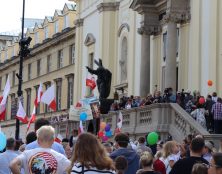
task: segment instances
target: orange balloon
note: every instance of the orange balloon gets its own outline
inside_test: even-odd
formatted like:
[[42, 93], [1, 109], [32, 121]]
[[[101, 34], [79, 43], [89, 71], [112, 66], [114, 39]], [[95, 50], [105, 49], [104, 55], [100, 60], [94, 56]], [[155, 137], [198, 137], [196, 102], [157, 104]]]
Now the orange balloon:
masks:
[[105, 129], [106, 125], [106, 123], [105, 122], [101, 122], [100, 125], [100, 129], [103, 130]]
[[208, 80], [208, 86], [212, 86], [213, 84], [212, 80]]

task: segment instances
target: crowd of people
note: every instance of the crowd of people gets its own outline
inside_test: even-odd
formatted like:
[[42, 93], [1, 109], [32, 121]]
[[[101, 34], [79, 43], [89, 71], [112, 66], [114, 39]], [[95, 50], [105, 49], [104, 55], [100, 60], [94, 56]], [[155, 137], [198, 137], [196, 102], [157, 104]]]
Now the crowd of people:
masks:
[[128, 133], [123, 133], [121, 132], [115, 135], [113, 141], [102, 142], [101, 138], [89, 133], [83, 133], [78, 135], [74, 134], [71, 138], [72, 142], [65, 138], [61, 143], [55, 142], [55, 130], [46, 119], [40, 118], [35, 123], [35, 132], [32, 132], [27, 135], [25, 144], [16, 145], [16, 141], [12, 138], [8, 138], [5, 152], [0, 153], [0, 174], [58, 174], [68, 173], [69, 174], [135, 174], [222, 174], [222, 148], [216, 149], [213, 141], [205, 141], [201, 135], [189, 135], [180, 143], [175, 141], [170, 137], [164, 141], [159, 137], [159, 141], [154, 145], [148, 145], [146, 142], [146, 136], [142, 136], [138, 138], [138, 141], [133, 141], [130, 137]]
[[[137, 107], [140, 107], [153, 104], [156, 103], [177, 103], [188, 113], [204, 128], [211, 133], [221, 134], [222, 132], [222, 98], [218, 97], [216, 92], [213, 92], [212, 95], [207, 95], [206, 100], [203, 95], [202, 97], [199, 91], [194, 91], [192, 96], [191, 91], [187, 90], [186, 93], [184, 90], [176, 92], [178, 94], [174, 94], [172, 88], [168, 88], [164, 90], [164, 94], [162, 96], [160, 91], [155, 91], [153, 95], [152, 94], [148, 94], [146, 98], [142, 98], [138, 96], [122, 97], [119, 102], [114, 102], [111, 106], [110, 111], [116, 111], [124, 109], [129, 109]], [[200, 98], [204, 99], [203, 103], [200, 103]]]

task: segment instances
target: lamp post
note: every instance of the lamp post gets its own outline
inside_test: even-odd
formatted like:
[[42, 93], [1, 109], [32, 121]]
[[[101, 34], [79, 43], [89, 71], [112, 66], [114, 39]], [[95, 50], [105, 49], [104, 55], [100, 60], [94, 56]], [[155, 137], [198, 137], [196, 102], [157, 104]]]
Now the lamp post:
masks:
[[[19, 73], [16, 74], [16, 75], [18, 79], [18, 89], [17, 93], [19, 101], [21, 100], [22, 94], [23, 93], [22, 90], [23, 74], [23, 60], [30, 52], [28, 48], [29, 45], [32, 39], [33, 38], [27, 37], [29, 38], [24, 38], [24, 23], [25, 7], [25, 0], [23, 0], [23, 4], [22, 21], [22, 29], [21, 38], [19, 42], [20, 48], [19, 54], [20, 58], [19, 69]], [[15, 139], [18, 140], [19, 138], [20, 127], [20, 123], [18, 119], [16, 119], [16, 124], [15, 135]]]

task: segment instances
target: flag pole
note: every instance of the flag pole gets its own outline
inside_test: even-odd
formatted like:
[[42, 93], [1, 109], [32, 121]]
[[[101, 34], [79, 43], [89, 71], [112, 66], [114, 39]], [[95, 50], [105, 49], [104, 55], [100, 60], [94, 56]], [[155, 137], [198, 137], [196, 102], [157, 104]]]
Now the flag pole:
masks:
[[[20, 48], [20, 59], [19, 70], [19, 74], [16, 74], [16, 75], [18, 79], [18, 92], [17, 90], [18, 98], [22, 99], [21, 98], [22, 94], [22, 84], [23, 78], [22, 80], [23, 76], [23, 64], [24, 54], [22, 53], [23, 49], [23, 45], [21, 43]], [[24, 36], [24, 23], [25, 7], [25, 0], [23, 0], [23, 4], [22, 19], [22, 27], [21, 40], [23, 40]], [[15, 138], [17, 140], [19, 139], [20, 125], [19, 119], [16, 119], [16, 123]]]

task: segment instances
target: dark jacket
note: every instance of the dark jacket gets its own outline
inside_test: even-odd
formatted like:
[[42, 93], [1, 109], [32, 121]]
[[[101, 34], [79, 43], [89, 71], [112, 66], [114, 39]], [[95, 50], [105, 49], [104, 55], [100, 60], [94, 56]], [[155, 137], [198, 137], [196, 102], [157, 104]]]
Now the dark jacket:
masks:
[[125, 172], [125, 174], [136, 174], [136, 173], [139, 168], [139, 157], [138, 155], [134, 150], [125, 148], [121, 148], [116, 150], [112, 153], [111, 153], [110, 157], [114, 160], [119, 156], [123, 156], [127, 159], [128, 163], [128, 168]]

